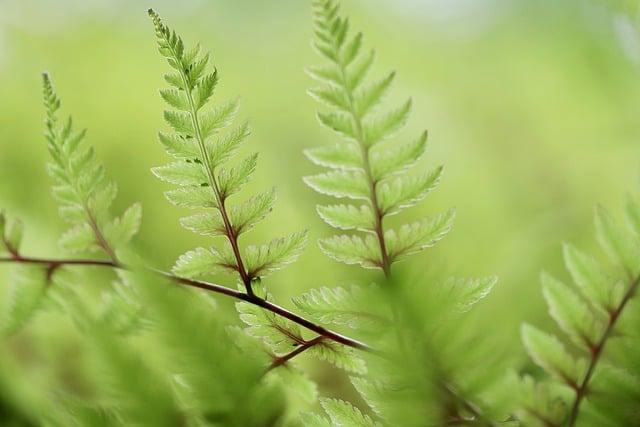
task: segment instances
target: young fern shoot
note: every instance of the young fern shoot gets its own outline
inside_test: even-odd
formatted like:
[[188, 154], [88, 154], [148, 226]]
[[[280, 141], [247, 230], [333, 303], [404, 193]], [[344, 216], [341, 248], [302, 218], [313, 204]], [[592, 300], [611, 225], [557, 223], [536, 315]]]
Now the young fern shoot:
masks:
[[386, 218], [422, 201], [438, 185], [443, 167], [413, 176], [405, 173], [425, 153], [427, 132], [410, 142], [396, 147], [384, 142], [403, 128], [411, 110], [411, 99], [395, 109], [381, 114], [376, 111], [396, 76], [393, 72], [377, 80], [367, 81], [366, 77], [373, 63], [374, 53], [364, 51], [361, 32], [352, 37], [349, 32], [349, 20], [339, 16], [337, 3], [333, 0], [315, 0], [314, 5], [315, 19], [316, 49], [329, 64], [310, 68], [308, 73], [322, 84], [308, 91], [313, 97], [332, 110], [318, 113], [318, 119], [325, 126], [343, 137], [344, 141], [328, 146], [305, 150], [307, 157], [316, 164], [329, 168], [328, 172], [305, 178], [305, 182], [312, 188], [322, 194], [364, 202], [357, 205], [350, 203], [317, 206], [317, 210], [321, 218], [329, 225], [340, 230], [365, 232], [364, 236], [343, 234], [319, 240], [320, 247], [331, 258], [347, 264], [358, 264], [366, 268], [381, 268], [389, 278], [392, 264], [433, 245], [447, 234], [453, 224], [454, 210], [450, 210], [438, 216], [402, 226], [399, 230], [385, 229], [384, 222]]
[[230, 169], [226, 164], [235, 154], [250, 132], [246, 123], [221, 134], [231, 126], [238, 109], [238, 102], [234, 100], [212, 108], [207, 108], [219, 79], [217, 69], [208, 72], [209, 54], [201, 54], [199, 45], [187, 51], [181, 38], [164, 24], [154, 10], [148, 10], [155, 27], [159, 50], [173, 70], [164, 77], [170, 87], [160, 91], [163, 100], [172, 108], [164, 112], [164, 118], [173, 129], [172, 133], [160, 133], [159, 138], [166, 150], [176, 161], [164, 166], [154, 168], [153, 173], [162, 180], [180, 187], [165, 193], [168, 200], [176, 206], [206, 211], [180, 219], [181, 224], [192, 232], [208, 236], [223, 236], [226, 243], [220, 248], [198, 248], [181, 255], [173, 269], [175, 274], [185, 277], [196, 277], [225, 270], [237, 273], [247, 294], [254, 296], [253, 281], [296, 260], [306, 244], [306, 231], [295, 233], [262, 246], [249, 246], [242, 252], [239, 243], [239, 237], [268, 215], [275, 201], [275, 190], [253, 196], [239, 205], [229, 207], [229, 198], [240, 190], [249, 180], [257, 165], [257, 153], [249, 156]]
[[96, 158], [93, 147], [86, 146], [85, 141], [86, 130], [75, 131], [71, 115], [63, 124], [59, 123], [57, 115], [61, 102], [54, 90], [48, 73], [43, 73], [43, 94], [46, 111], [45, 128], [45, 135], [52, 161], [48, 166], [48, 171], [54, 180], [53, 195], [60, 204], [59, 215], [73, 226], [60, 238], [60, 244], [63, 249], [72, 252], [102, 252], [114, 263], [118, 262], [115, 249], [128, 243], [139, 230], [142, 213], [141, 205], [137, 203], [128, 208], [120, 217], [113, 218], [110, 212], [110, 207], [117, 194], [117, 186], [106, 177], [105, 170]]

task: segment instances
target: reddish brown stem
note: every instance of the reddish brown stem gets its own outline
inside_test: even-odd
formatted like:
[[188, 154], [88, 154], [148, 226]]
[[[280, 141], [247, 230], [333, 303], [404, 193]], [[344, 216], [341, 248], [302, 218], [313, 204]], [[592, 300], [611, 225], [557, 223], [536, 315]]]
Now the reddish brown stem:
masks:
[[580, 406], [588, 391], [588, 386], [608, 340], [611, 335], [616, 324], [625, 307], [635, 294], [640, 283], [640, 276], [637, 276], [632, 282], [618, 306], [612, 309], [609, 313], [609, 320], [606, 328], [601, 337], [591, 349], [591, 357], [584, 377], [582, 381], [576, 388], [576, 396], [570, 412], [567, 424], [568, 427], [574, 426], [578, 418]]
[[[253, 295], [246, 293], [221, 285], [213, 283], [179, 277], [159, 270], [151, 269], [153, 271], [169, 279], [178, 284], [212, 292], [228, 296], [260, 307], [297, 324], [325, 338], [350, 347], [370, 352], [376, 351], [364, 343], [325, 328], [282, 307]], [[125, 269], [126, 267], [121, 264], [108, 260], [64, 259], [52, 259], [25, 257], [20, 256], [16, 257], [12, 256], [7, 258], [0, 258], [0, 263], [18, 263], [42, 265], [54, 270], [65, 265], [78, 265], [117, 268]]]
[[304, 352], [318, 344], [323, 341], [326, 337], [320, 335], [310, 340], [306, 341], [301, 345], [291, 352], [279, 357], [275, 358], [272, 363], [269, 367], [267, 371], [271, 371], [271, 370], [283, 365], [298, 355]]

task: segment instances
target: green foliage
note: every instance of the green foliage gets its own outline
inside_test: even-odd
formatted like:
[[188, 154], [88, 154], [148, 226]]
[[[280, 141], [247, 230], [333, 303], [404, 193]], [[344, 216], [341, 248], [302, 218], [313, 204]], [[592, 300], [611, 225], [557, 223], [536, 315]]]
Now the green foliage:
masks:
[[[551, 376], [556, 386], [536, 385], [531, 378], [526, 377], [522, 380], [519, 417], [526, 423], [545, 425], [630, 425], [639, 422], [636, 409], [640, 390], [638, 363], [628, 362], [638, 355], [635, 330], [640, 313], [638, 303], [635, 298], [640, 281], [640, 259], [637, 255], [640, 248], [640, 237], [636, 221], [640, 206], [636, 200], [630, 199], [627, 205], [628, 227], [621, 226], [601, 206], [596, 209], [595, 222], [598, 242], [611, 261], [610, 265], [598, 263], [595, 259], [568, 244], [564, 246], [565, 265], [575, 283], [576, 290], [547, 274], [542, 275], [543, 293], [549, 307], [549, 313], [571, 342], [574, 351], [570, 351], [558, 338], [529, 325], [522, 326], [522, 337], [526, 348], [533, 361]], [[623, 399], [619, 392], [626, 389], [627, 397]]]
[[437, 186], [443, 170], [443, 166], [419, 175], [407, 175], [406, 171], [424, 155], [427, 137], [426, 132], [413, 141], [399, 145], [391, 143], [389, 139], [402, 129], [411, 111], [411, 99], [393, 110], [380, 112], [383, 101], [395, 77], [395, 72], [370, 82], [366, 79], [373, 62], [373, 52], [366, 52], [362, 46], [362, 33], [350, 36], [348, 19], [339, 16], [337, 3], [333, 0], [316, 0], [314, 4], [316, 49], [329, 64], [309, 69], [309, 74], [323, 85], [309, 90], [310, 95], [327, 107], [331, 111], [318, 113], [318, 119], [326, 127], [341, 135], [345, 140], [338, 144], [304, 151], [311, 161], [332, 171], [305, 177], [305, 182], [316, 191], [329, 196], [365, 201], [364, 205], [343, 204], [317, 207], [321, 219], [332, 227], [348, 231], [353, 230], [369, 233], [363, 238], [353, 235], [341, 235], [319, 240], [320, 248], [331, 258], [347, 264], [358, 264], [366, 268], [379, 268], [388, 273], [391, 264], [431, 246], [447, 234], [453, 223], [454, 212], [450, 211], [434, 219], [425, 219], [395, 230], [384, 230], [383, 221], [388, 217], [419, 203]]
[[207, 211], [181, 219], [180, 223], [189, 230], [206, 236], [225, 236], [226, 240], [222, 248], [198, 248], [181, 256], [174, 266], [174, 273], [186, 277], [206, 276], [224, 270], [236, 271], [249, 293], [252, 280], [286, 266], [298, 258], [306, 244], [306, 232], [293, 234], [261, 246], [249, 246], [243, 251], [239, 248], [238, 237], [249, 230], [269, 214], [275, 201], [275, 190], [254, 196], [230, 208], [227, 200], [248, 182], [257, 165], [257, 154], [250, 155], [234, 166], [227, 166], [227, 162], [233, 157], [249, 135], [249, 129], [246, 123], [230, 129], [238, 110], [238, 102], [234, 100], [214, 107], [208, 107], [219, 80], [217, 68], [208, 72], [209, 54], [200, 52], [199, 44], [187, 51], [181, 38], [164, 24], [156, 13], [150, 9], [149, 13], [154, 23], [160, 53], [174, 70], [164, 76], [171, 88], [160, 90], [161, 97], [172, 109], [164, 112], [164, 118], [174, 132], [159, 134], [159, 139], [169, 154], [176, 158], [176, 162], [151, 169], [157, 178], [180, 187], [166, 193], [167, 199], [176, 206]]
[[48, 171], [54, 180], [53, 195], [60, 204], [60, 216], [71, 224], [71, 228], [61, 237], [60, 244], [64, 250], [72, 252], [94, 252], [101, 251], [115, 261], [116, 257], [113, 248], [127, 245], [140, 228], [141, 208], [140, 204], [134, 204], [119, 217], [113, 218], [108, 211], [117, 193], [116, 184], [107, 179], [104, 167], [96, 159], [94, 149], [85, 143], [86, 130], [75, 131], [71, 116], [61, 124], [57, 115], [62, 103], [54, 90], [49, 76], [45, 73], [43, 77], [43, 93], [46, 112], [45, 127], [45, 135], [52, 161], [48, 166]]

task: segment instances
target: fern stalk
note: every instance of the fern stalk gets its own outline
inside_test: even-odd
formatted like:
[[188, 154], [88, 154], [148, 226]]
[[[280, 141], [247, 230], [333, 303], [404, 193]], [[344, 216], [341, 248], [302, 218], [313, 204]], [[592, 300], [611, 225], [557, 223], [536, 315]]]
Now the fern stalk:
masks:
[[369, 202], [373, 211], [375, 224], [374, 229], [380, 249], [382, 260], [382, 269], [387, 279], [390, 279], [391, 269], [391, 264], [387, 250], [384, 234], [383, 221], [383, 215], [378, 202], [377, 191], [377, 187], [378, 181], [374, 179], [370, 162], [370, 151], [371, 147], [366, 146], [364, 136], [362, 119], [358, 114], [354, 105], [354, 94], [348, 83], [345, 64], [342, 56], [337, 54], [338, 61], [337, 62], [340, 72], [341, 79], [348, 102], [349, 109], [349, 113], [355, 125], [358, 145], [361, 151], [363, 166], [367, 179], [369, 187]]
[[640, 275], [634, 279], [617, 307], [609, 311], [608, 316], [608, 323], [601, 337], [591, 348], [591, 355], [587, 369], [583, 379], [579, 385], [575, 389], [576, 394], [574, 402], [571, 409], [567, 423], [567, 427], [572, 427], [576, 424], [579, 414], [581, 404], [587, 394], [589, 383], [593, 375], [608, 340], [612, 335], [614, 328], [624, 309], [636, 293], [640, 284]]
[[[356, 349], [378, 354], [376, 350], [364, 343], [326, 328], [267, 300], [221, 285], [209, 282], [181, 277], [160, 270], [150, 269], [153, 271], [171, 280], [177, 284], [199, 289], [228, 296], [236, 299], [262, 308], [318, 334], [323, 338]], [[91, 266], [124, 269], [128, 269], [121, 264], [113, 261], [105, 260], [75, 259], [52, 259], [17, 256], [13, 257], [0, 257], [0, 263], [12, 263], [42, 265], [49, 268], [53, 267], [57, 269], [64, 266]], [[305, 350], [312, 345], [307, 344]], [[310, 340], [309, 343], [315, 340]]]

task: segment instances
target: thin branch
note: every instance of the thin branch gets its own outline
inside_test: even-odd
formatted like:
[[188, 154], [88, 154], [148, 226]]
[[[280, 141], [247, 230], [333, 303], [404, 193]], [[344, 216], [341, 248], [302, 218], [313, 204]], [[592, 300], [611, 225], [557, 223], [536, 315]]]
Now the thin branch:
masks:
[[268, 372], [284, 364], [298, 355], [304, 352], [318, 344], [322, 342], [325, 338], [324, 336], [320, 335], [305, 342], [294, 350], [282, 356], [275, 358], [274, 360], [267, 370]]
[[582, 381], [576, 389], [576, 396], [568, 419], [567, 426], [570, 427], [574, 426], [578, 418], [580, 406], [588, 391], [589, 383], [603, 352], [605, 346], [608, 341], [619, 318], [627, 304], [634, 296], [640, 284], [640, 275], [634, 279], [617, 307], [609, 311], [609, 320], [607, 326], [600, 339], [592, 348], [590, 361], [585, 375]]
[[[291, 321], [325, 338], [349, 347], [373, 353], [377, 353], [374, 349], [364, 343], [325, 328], [276, 304], [260, 298], [219, 284], [184, 278], [160, 270], [150, 269], [150, 270], [167, 278], [178, 284], [224, 295], [258, 306], [275, 314]], [[12, 263], [34, 264], [57, 268], [68, 265], [75, 265], [94, 266], [126, 269], [126, 267], [113, 261], [107, 260], [65, 259], [52, 259], [25, 257], [0, 257], [0, 263]]]

